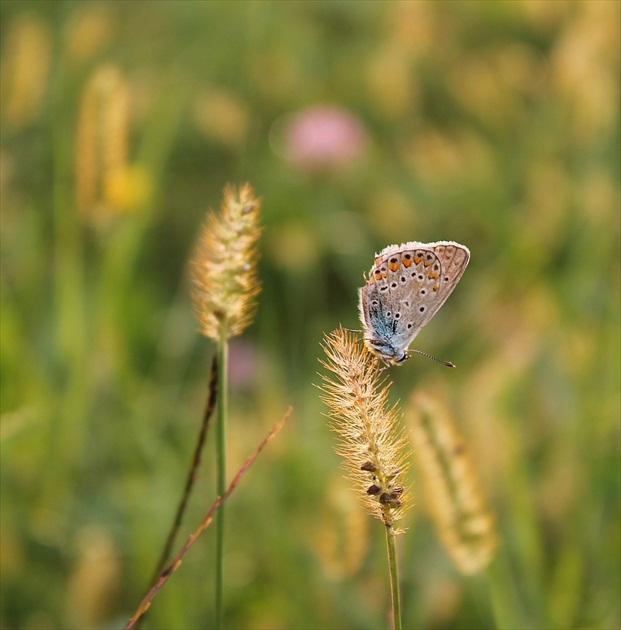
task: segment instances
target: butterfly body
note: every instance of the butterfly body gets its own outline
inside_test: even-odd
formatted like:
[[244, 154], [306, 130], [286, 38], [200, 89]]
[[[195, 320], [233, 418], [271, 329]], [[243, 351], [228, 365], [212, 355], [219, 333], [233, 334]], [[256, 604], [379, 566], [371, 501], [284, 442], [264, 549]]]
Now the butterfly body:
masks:
[[461, 277], [470, 259], [470, 253], [467, 247], [451, 241], [442, 241], [431, 243], [422, 243], [414, 241], [399, 245], [391, 245], [377, 254], [366, 283], [359, 291], [359, 307], [366, 347], [387, 364], [398, 364], [408, 358], [407, 350], [411, 342], [447, 299]]

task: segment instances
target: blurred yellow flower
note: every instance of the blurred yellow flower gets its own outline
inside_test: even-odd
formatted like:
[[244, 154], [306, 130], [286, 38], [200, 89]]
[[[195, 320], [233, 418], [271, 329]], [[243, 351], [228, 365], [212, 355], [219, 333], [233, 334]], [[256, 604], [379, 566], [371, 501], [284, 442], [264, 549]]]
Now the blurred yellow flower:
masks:
[[114, 170], [111, 170], [106, 179], [105, 186], [104, 201], [111, 206], [120, 210], [137, 208], [149, 200], [152, 192], [152, 181], [148, 171], [142, 166], [138, 164], [125, 164]]
[[245, 140], [249, 125], [249, 108], [243, 100], [232, 92], [222, 89], [205, 89], [198, 96], [194, 108], [194, 119], [199, 130], [210, 140], [230, 148], [239, 147]]
[[611, 133], [618, 118], [619, 61], [619, 32], [620, 4], [616, 2], [587, 2], [581, 4], [575, 16], [563, 30], [551, 54], [551, 75], [552, 83], [561, 98], [568, 102], [572, 116], [570, 130], [572, 137], [582, 142], [587, 142]]
[[368, 68], [367, 83], [371, 98], [381, 113], [389, 117], [396, 117], [405, 115], [418, 101], [419, 93], [416, 75], [408, 58], [402, 50], [393, 46], [388, 46], [379, 50], [374, 50]]
[[280, 226], [275, 227], [266, 234], [268, 253], [273, 262], [281, 268], [290, 271], [305, 271], [315, 267], [320, 255], [320, 235], [315, 232], [310, 225], [300, 220], [292, 220]]

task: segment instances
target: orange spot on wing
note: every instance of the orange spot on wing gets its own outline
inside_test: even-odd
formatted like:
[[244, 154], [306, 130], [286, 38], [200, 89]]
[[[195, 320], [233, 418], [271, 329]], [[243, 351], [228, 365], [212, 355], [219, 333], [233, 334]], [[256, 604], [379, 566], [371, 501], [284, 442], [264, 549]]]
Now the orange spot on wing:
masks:
[[435, 279], [439, 277], [439, 274], [433, 271], [430, 271], [429, 274], [429, 278], [431, 279]]
[[398, 261], [394, 261], [392, 260], [388, 262], [388, 267], [391, 271], [395, 272], [399, 269], [399, 265]]
[[407, 258], [405, 256], [402, 260], [403, 265], [407, 268], [408, 268], [411, 266], [412, 262], [412, 258], [411, 257]]
[[433, 286], [432, 290], [435, 292], [437, 292], [439, 289], [439, 285], [437, 284]]

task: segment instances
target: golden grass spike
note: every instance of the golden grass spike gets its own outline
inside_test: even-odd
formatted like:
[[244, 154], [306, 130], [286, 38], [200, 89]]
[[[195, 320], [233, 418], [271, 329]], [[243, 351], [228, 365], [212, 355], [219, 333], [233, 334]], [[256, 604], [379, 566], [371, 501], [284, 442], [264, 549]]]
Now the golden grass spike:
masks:
[[341, 580], [356, 574], [364, 562], [369, 547], [369, 520], [364, 512], [360, 510], [355, 495], [350, 490], [348, 484], [339, 473], [333, 473], [326, 481], [326, 490], [325, 503], [318, 512], [312, 531], [312, 547], [322, 569], [329, 578]]
[[130, 103], [128, 83], [116, 66], [105, 64], [97, 69], [85, 87], [81, 99], [78, 117], [75, 163], [76, 175], [76, 200], [78, 208], [85, 218], [96, 225], [103, 222], [118, 211], [120, 206], [125, 205], [124, 200], [110, 193], [118, 186], [119, 175], [128, 171], [128, 148]]
[[416, 456], [415, 461], [421, 473], [430, 509], [436, 523], [439, 536], [448, 553], [460, 571], [465, 574], [473, 574], [479, 572], [491, 561], [497, 542], [494, 519], [486, 508], [477, 475], [463, 439], [448, 411], [441, 403], [423, 392], [415, 392], [406, 411], [406, 417], [411, 433]]
[[209, 212], [202, 230], [197, 251], [192, 262], [193, 298], [195, 316], [199, 323], [201, 333], [217, 342], [240, 334], [252, 321], [256, 308], [256, 297], [260, 290], [256, 268], [258, 255], [256, 246], [260, 233], [258, 222], [260, 211], [260, 203], [249, 184], [244, 184], [238, 191], [230, 186], [225, 187], [220, 213]]
[[357, 336], [341, 327], [325, 337], [324, 350], [328, 359], [320, 362], [331, 374], [322, 376], [322, 399], [329, 408], [328, 417], [332, 420], [331, 427], [341, 438], [335, 452], [343, 457], [344, 467], [359, 491], [359, 496], [366, 509], [390, 528], [404, 515], [407, 492], [404, 494], [403, 483], [408, 466], [407, 440], [396, 424], [400, 413], [396, 407], [388, 407], [388, 395], [389, 387], [383, 377], [380, 364], [365, 348], [361, 340]]

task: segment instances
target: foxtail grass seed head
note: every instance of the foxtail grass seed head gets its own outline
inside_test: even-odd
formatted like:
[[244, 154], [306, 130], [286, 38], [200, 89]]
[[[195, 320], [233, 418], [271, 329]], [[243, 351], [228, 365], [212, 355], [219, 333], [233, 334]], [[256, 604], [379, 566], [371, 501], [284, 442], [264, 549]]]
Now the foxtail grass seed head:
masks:
[[325, 337], [324, 349], [327, 359], [320, 362], [330, 373], [322, 376], [322, 399], [329, 408], [328, 416], [331, 420], [331, 428], [341, 437], [335, 451], [343, 458], [343, 464], [351, 480], [359, 490], [359, 496], [365, 508], [390, 529], [404, 515], [406, 498], [403, 483], [408, 466], [408, 452], [406, 436], [398, 427], [399, 411], [396, 406], [388, 407], [389, 386], [381, 375], [380, 364], [366, 349], [358, 337], [340, 327]]
[[130, 86], [118, 68], [107, 63], [97, 69], [85, 87], [80, 104], [76, 137], [75, 169], [76, 175], [76, 203], [84, 218], [96, 226], [104, 226], [121, 211], [136, 207], [147, 200], [151, 187], [145, 170], [128, 162], [130, 117]]
[[425, 494], [441, 540], [449, 555], [459, 570], [465, 574], [473, 574], [482, 570], [492, 559], [497, 543], [494, 519], [486, 507], [475, 470], [464, 441], [448, 411], [440, 402], [421, 392], [415, 392], [405, 413], [410, 428], [417, 462], [425, 488]]
[[193, 286], [192, 295], [195, 315], [202, 334], [218, 342], [240, 334], [251, 322], [256, 309], [256, 297], [260, 290], [256, 268], [258, 255], [257, 244], [260, 233], [258, 222], [260, 211], [260, 203], [249, 184], [245, 184], [238, 190], [230, 186], [225, 187], [220, 213], [209, 211], [201, 233], [198, 248], [192, 263], [192, 274]]
[[367, 554], [369, 538], [368, 534], [369, 520], [364, 512], [360, 509], [355, 496], [351, 491], [347, 482], [340, 474], [336, 473], [328, 478], [326, 485], [326, 499], [323, 507], [318, 513], [313, 526], [312, 546], [325, 574], [334, 579], [342, 579], [353, 576], [361, 567]]

